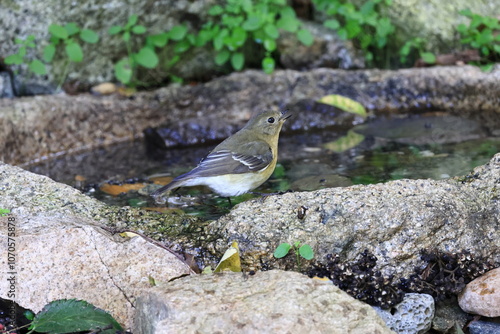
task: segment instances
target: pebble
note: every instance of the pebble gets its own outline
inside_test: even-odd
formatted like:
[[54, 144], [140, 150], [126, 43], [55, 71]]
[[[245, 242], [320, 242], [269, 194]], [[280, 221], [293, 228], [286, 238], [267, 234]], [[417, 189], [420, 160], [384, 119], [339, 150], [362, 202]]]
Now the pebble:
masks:
[[500, 317], [500, 268], [496, 268], [475, 279], [466, 286], [459, 296], [458, 301], [460, 306], [465, 312], [479, 315], [487, 317]]
[[470, 334], [499, 334], [500, 332], [500, 323], [496, 323], [484, 321], [473, 321], [468, 326]]

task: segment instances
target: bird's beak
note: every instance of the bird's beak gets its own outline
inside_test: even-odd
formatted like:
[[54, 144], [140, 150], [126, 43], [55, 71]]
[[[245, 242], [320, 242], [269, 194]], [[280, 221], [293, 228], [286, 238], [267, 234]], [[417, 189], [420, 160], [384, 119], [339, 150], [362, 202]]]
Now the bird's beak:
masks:
[[293, 115], [287, 110], [284, 110], [281, 112], [280, 121], [284, 121]]

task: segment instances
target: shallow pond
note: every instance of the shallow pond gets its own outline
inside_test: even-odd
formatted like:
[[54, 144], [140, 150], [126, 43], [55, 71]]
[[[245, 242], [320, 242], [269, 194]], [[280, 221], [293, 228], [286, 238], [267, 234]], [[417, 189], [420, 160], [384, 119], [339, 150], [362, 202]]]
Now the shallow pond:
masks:
[[[279, 147], [279, 163], [272, 177], [256, 191], [264, 193], [291, 191], [307, 191], [330, 187], [375, 183], [404, 178], [416, 179], [421, 178], [442, 179], [467, 174], [475, 167], [485, 163], [496, 153], [500, 151], [500, 137], [489, 137], [475, 122], [437, 114], [430, 115], [382, 119], [357, 127], [352, 131], [336, 131], [329, 129], [281, 136]], [[80, 154], [61, 157], [25, 167], [31, 171], [48, 176], [57, 181], [71, 185], [109, 204], [148, 207], [159, 207], [147, 194], [160, 184], [167, 184], [172, 178], [188, 171], [198, 163], [215, 145], [199, 147], [159, 150], [141, 141], [135, 141]], [[227, 198], [220, 198], [203, 187], [181, 188], [171, 195], [167, 209], [176, 208], [211, 220], [230, 210]], [[259, 195], [247, 194], [231, 199], [234, 204]]]

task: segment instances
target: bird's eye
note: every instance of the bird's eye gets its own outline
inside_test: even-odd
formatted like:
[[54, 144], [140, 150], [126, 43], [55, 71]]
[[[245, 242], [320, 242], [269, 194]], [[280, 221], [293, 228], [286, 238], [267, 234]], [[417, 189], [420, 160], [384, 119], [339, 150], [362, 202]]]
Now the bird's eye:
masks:
[[269, 122], [267, 123], [274, 123], [275, 121], [274, 117], [269, 117], [267, 121]]

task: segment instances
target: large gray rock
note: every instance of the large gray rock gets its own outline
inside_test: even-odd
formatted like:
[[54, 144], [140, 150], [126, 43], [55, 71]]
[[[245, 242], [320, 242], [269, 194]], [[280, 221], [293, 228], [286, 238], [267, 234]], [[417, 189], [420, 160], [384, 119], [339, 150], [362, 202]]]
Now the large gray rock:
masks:
[[[500, 206], [498, 192], [500, 185], [500, 154], [496, 154], [487, 165], [477, 168], [467, 176], [442, 181], [422, 180], [400, 180], [378, 184], [326, 189], [310, 192], [289, 193], [278, 196], [270, 196], [264, 201], [257, 199], [238, 204], [231, 212], [208, 226], [206, 233], [219, 236], [213, 244], [213, 252], [223, 253], [229, 241], [238, 241], [243, 254], [243, 263], [253, 268], [259, 268], [267, 263], [279, 264], [272, 257], [274, 249], [282, 242], [294, 243], [298, 241], [312, 245], [318, 260], [324, 260], [328, 253], [337, 253], [347, 260], [354, 260], [363, 249], [369, 249], [378, 259], [378, 264], [384, 273], [408, 278], [414, 267], [422, 265], [419, 249], [437, 249], [453, 252], [464, 249], [495, 261], [500, 261]], [[302, 206], [308, 207], [307, 213], [303, 219], [297, 218], [297, 210]]]
[[[82, 148], [87, 149], [140, 137], [144, 128], [163, 125], [171, 131], [162, 139], [165, 146], [190, 145], [222, 140], [243, 125], [253, 113], [272, 108], [287, 107], [296, 115], [285, 124], [284, 132], [323, 128], [329, 126], [345, 129], [362, 122], [361, 118], [315, 102], [319, 98], [331, 94], [339, 94], [353, 99], [361, 103], [372, 113], [380, 114], [435, 110], [441, 110], [475, 119], [493, 135], [500, 135], [500, 67], [492, 73], [485, 73], [471, 66], [391, 71], [368, 70], [352, 71], [319, 69], [308, 72], [289, 71], [277, 71], [270, 76], [256, 70], [237, 73], [195, 86], [184, 86], [172, 85], [155, 91], [136, 94], [132, 99], [116, 96], [95, 97], [90, 95], [68, 96], [62, 95], [15, 99], [0, 99], [0, 160], [13, 164], [20, 164], [52, 155], [75, 151]], [[443, 127], [454, 129], [457, 124], [450, 122], [432, 130], [431, 137], [439, 138]]]
[[346, 333], [367, 334], [392, 333], [371, 307], [354, 299], [329, 282], [312, 279], [296, 272], [269, 271], [257, 273], [251, 276], [240, 273], [229, 273], [186, 277], [152, 289], [138, 298], [133, 332], [146, 334], [161, 333], [299, 333], [304, 332], [342, 334]]
[[459, 15], [459, 11], [469, 9], [473, 12], [481, 15], [494, 17], [500, 15], [500, 8], [496, 0], [480, 0], [476, 1], [458, 0], [443, 1], [437, 0], [421, 0], [417, 1], [409, 0], [393, 0], [390, 6], [387, 7], [386, 13], [397, 28], [398, 35], [397, 38], [403, 42], [415, 37], [422, 37], [427, 43], [427, 50], [438, 52], [449, 52], [452, 50], [460, 48], [460, 36], [455, 29], [457, 25], [463, 23], [468, 25], [469, 20], [463, 16]]

